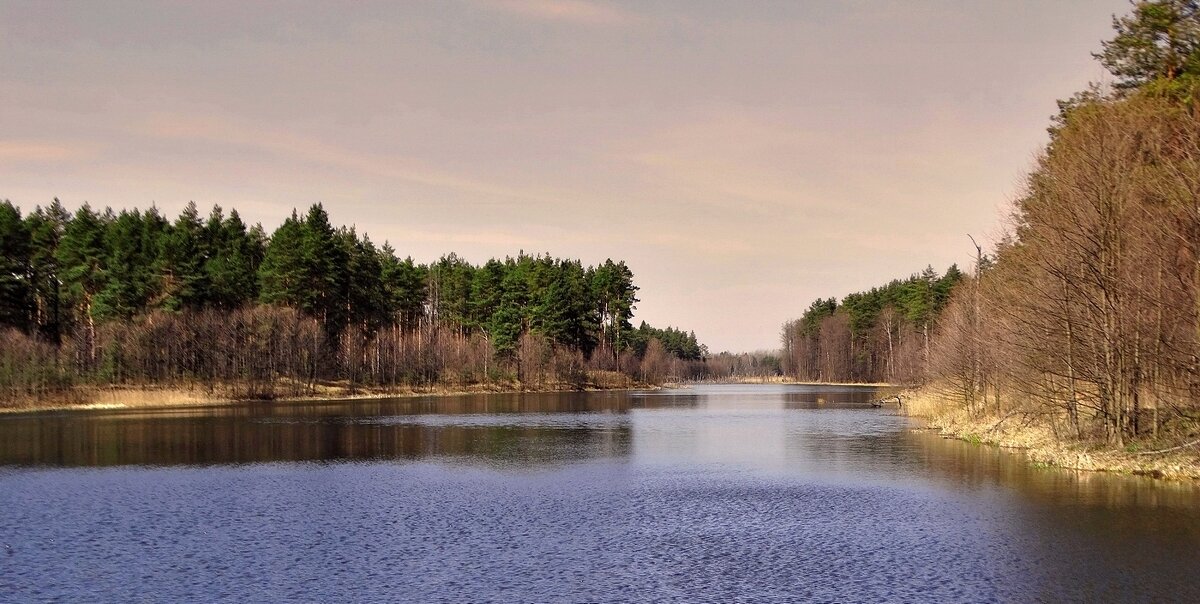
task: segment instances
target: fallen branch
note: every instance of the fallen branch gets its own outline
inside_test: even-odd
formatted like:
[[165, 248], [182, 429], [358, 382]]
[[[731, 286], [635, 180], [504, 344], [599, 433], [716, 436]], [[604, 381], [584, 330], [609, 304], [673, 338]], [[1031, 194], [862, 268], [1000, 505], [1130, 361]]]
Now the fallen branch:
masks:
[[1200, 444], [1200, 439], [1199, 439], [1173, 447], [1153, 451], [1149, 451], [1136, 453], [1138, 455], [1156, 455], [1194, 446]]
[[[1008, 419], [1019, 412], [1018, 410], [1013, 410], [1004, 416], [985, 432], [985, 434], [990, 434], [996, 430]], [[1025, 424], [1027, 427], [1028, 423]]]
[[870, 402], [873, 407], [881, 407], [885, 403], [895, 399], [896, 404], [901, 407], [903, 406], [902, 398], [900, 394], [896, 394]]

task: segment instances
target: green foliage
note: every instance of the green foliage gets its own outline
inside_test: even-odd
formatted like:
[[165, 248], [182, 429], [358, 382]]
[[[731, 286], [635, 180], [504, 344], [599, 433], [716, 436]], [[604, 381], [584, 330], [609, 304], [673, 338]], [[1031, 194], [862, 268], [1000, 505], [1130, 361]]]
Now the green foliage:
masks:
[[163, 239], [160, 269], [164, 277], [162, 306], [173, 311], [183, 308], [199, 308], [205, 305], [209, 287], [208, 276], [203, 268], [210, 251], [207, 235], [195, 204], [190, 202]]
[[106, 257], [105, 234], [109, 221], [107, 217], [98, 215], [85, 203], [67, 224], [61, 241], [56, 251], [57, 260], [60, 266], [60, 274], [67, 305], [75, 310], [81, 320], [92, 320], [94, 299], [105, 285], [104, 265]]
[[29, 328], [32, 320], [33, 300], [33, 292], [31, 255], [31, 239], [28, 226], [22, 218], [19, 209], [6, 200], [0, 203], [0, 325], [8, 325], [24, 330]]
[[632, 326], [630, 322], [638, 300], [635, 296], [638, 289], [633, 283], [633, 272], [622, 262], [614, 262], [609, 258], [605, 263], [595, 268], [591, 273], [590, 285], [596, 305], [597, 318], [601, 327], [601, 339], [612, 346], [614, 352], [619, 352], [626, 347]]
[[1137, 2], [1129, 16], [1113, 18], [1113, 26], [1117, 33], [1113, 39], [1102, 43], [1103, 51], [1094, 55], [1117, 78], [1116, 87], [1120, 91], [1140, 88], [1157, 81], [1181, 82], [1195, 79], [1200, 73], [1200, 3], [1195, 0], [1150, 0]]
[[265, 253], [265, 244], [260, 229], [249, 231], [236, 210], [231, 211], [228, 218], [221, 220], [219, 208], [215, 208], [205, 229], [209, 233], [211, 256], [205, 264], [204, 270], [209, 287], [208, 300], [211, 305], [228, 309], [236, 308], [256, 298], [258, 294], [257, 272]]
[[499, 305], [488, 319], [487, 324], [494, 350], [500, 357], [510, 357], [514, 355], [521, 336], [527, 331], [529, 322], [529, 307], [531, 300], [529, 293], [529, 281], [522, 265], [513, 265], [503, 278], [501, 286], [501, 296]]
[[664, 329], [655, 328], [642, 321], [638, 329], [630, 333], [631, 346], [639, 356], [644, 355], [651, 340], [658, 340], [669, 354], [684, 360], [704, 360], [709, 354], [708, 348], [698, 342], [694, 332], [686, 332], [669, 326]]
[[[351, 227], [334, 228], [322, 204], [315, 204], [303, 215], [295, 211], [268, 237], [258, 225], [247, 227], [235, 209], [227, 215], [217, 206], [204, 219], [193, 202], [171, 223], [155, 209], [97, 213], [85, 204], [71, 217], [57, 200], [47, 208], [38, 208], [25, 219], [9, 201], [0, 205], [0, 224], [5, 262], [0, 278], [0, 323], [39, 333], [55, 343], [74, 325], [86, 324], [94, 340], [94, 322], [133, 320], [156, 309], [172, 312], [238, 309], [254, 303], [289, 307], [318, 320], [331, 342], [350, 325], [369, 335], [382, 327], [447, 330], [469, 338], [483, 336], [500, 358], [514, 358], [523, 336], [532, 334], [552, 345], [590, 355], [602, 342], [608, 355], [631, 349], [641, 354], [652, 337], [661, 341], [668, 352], [685, 359], [702, 359], [707, 352], [691, 334], [678, 330], [632, 329], [630, 322], [637, 301], [632, 271], [623, 263], [609, 260], [597, 267], [586, 267], [579, 261], [527, 255], [491, 260], [478, 267], [452, 253], [427, 266], [398, 258], [391, 244], [377, 245]], [[88, 355], [100, 367], [120, 365], [121, 351], [94, 349]]]
[[537, 331], [553, 340], [589, 354], [596, 344], [595, 337], [599, 326], [584, 269], [578, 261], [560, 261], [555, 263], [553, 278], [540, 295], [540, 301], [534, 309], [533, 326]]
[[30, 238], [30, 278], [33, 296], [34, 312], [33, 320], [38, 333], [56, 345], [60, 342], [68, 312], [63, 308], [61, 274], [57, 253], [70, 216], [56, 198], [48, 208], [39, 207], [25, 219]]
[[415, 328], [424, 316], [427, 291], [427, 269], [414, 263], [411, 257], [402, 261], [397, 258], [392, 247], [386, 242], [380, 251], [381, 280], [385, 298], [385, 306], [390, 309], [399, 325], [406, 328]]
[[470, 305], [468, 301], [472, 286], [474, 267], [454, 253], [450, 253], [429, 267], [428, 274], [429, 282], [428, 289], [431, 307], [434, 313], [433, 320], [440, 323], [466, 327], [470, 325]]
[[95, 302], [95, 316], [102, 318], [110, 317], [128, 319], [145, 306], [155, 286], [152, 266], [156, 253], [153, 237], [146, 237], [149, 222], [139, 211], [122, 211], [105, 230], [103, 236], [105, 252], [103, 258], [103, 288], [98, 292]]
[[1186, 103], [1196, 101], [1200, 87], [1200, 3], [1195, 0], [1143, 0], [1134, 3], [1132, 14], [1112, 18], [1116, 35], [1110, 40], [1102, 42], [1102, 52], [1092, 54], [1116, 79], [1111, 92], [1094, 82], [1068, 99], [1058, 101], [1058, 111], [1048, 129], [1054, 140], [1067, 124], [1072, 114], [1082, 109], [1098, 106], [1135, 95], [1163, 98]]
[[827, 299], [818, 299], [812, 302], [801, 318], [801, 327], [805, 334], [811, 335], [815, 333], [819, 326], [822, 319], [833, 314], [837, 310], [838, 304], [836, 298], [831, 298]]
[[[834, 298], [814, 300], [798, 320], [783, 325], [784, 371], [805, 379], [817, 379], [829, 381], [885, 381], [897, 378], [895, 366], [899, 357], [895, 351], [903, 333], [927, 334], [949, 302], [953, 289], [965, 277], [956, 266], [951, 266], [941, 275], [931, 267], [904, 280], [894, 280], [884, 286], [849, 294], [840, 301]], [[837, 326], [845, 326], [839, 333]], [[880, 321], [886, 315], [888, 321]]]
[[807, 335], [815, 334], [823, 319], [839, 311], [847, 313], [852, 334], [859, 336], [866, 334], [876, 326], [879, 315], [885, 308], [891, 307], [898, 311], [901, 317], [915, 325], [927, 325], [936, 318], [949, 300], [952, 289], [964, 276], [955, 264], [941, 276], [931, 267], [904, 280], [894, 280], [885, 286], [873, 288], [867, 291], [848, 294], [840, 303], [834, 298], [815, 300], [801, 316], [801, 329]]

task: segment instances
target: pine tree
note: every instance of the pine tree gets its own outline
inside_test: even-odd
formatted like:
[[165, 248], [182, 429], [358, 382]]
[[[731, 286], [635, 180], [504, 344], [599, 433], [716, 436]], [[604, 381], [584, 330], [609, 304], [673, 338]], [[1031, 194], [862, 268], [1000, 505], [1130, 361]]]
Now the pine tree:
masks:
[[389, 312], [393, 318], [402, 328], [409, 329], [416, 328], [425, 312], [426, 290], [427, 277], [424, 267], [416, 265], [410, 256], [402, 261], [397, 258], [390, 244], [385, 243], [380, 251], [381, 279]]
[[534, 327], [556, 343], [574, 348], [589, 354], [596, 344], [595, 337], [598, 321], [594, 316], [595, 308], [590, 297], [582, 265], [577, 262], [564, 261], [557, 264], [554, 279], [542, 293], [541, 300], [534, 312]]
[[164, 241], [162, 252], [162, 268], [164, 293], [163, 306], [168, 309], [199, 308], [206, 304], [210, 290], [205, 267], [208, 257], [204, 227], [194, 202], [189, 202], [170, 230]]
[[78, 319], [86, 327], [87, 351], [88, 359], [93, 362], [96, 358], [95, 339], [95, 315], [94, 308], [96, 297], [105, 285], [104, 262], [106, 252], [104, 242], [106, 226], [104, 217], [97, 215], [86, 202], [67, 224], [56, 254], [61, 270], [64, 293], [69, 305], [73, 308]]
[[20, 210], [7, 200], [0, 202], [0, 326], [6, 325], [27, 331], [31, 326], [33, 312], [33, 293], [30, 236], [27, 224], [22, 219]]
[[520, 338], [528, 330], [528, 308], [530, 301], [526, 271], [527, 266], [516, 265], [506, 273], [502, 285], [503, 291], [499, 308], [490, 316], [488, 331], [491, 336], [493, 348], [497, 356], [510, 359], [514, 357]]
[[492, 316], [500, 306], [503, 293], [503, 282], [506, 272], [505, 264], [496, 259], [491, 259], [473, 273], [469, 301], [469, 326], [473, 329], [488, 331], [488, 326]]
[[145, 249], [145, 223], [140, 212], [136, 210], [121, 212], [104, 232], [104, 283], [95, 300], [95, 315], [99, 318], [115, 317], [127, 320], [143, 310], [152, 290], [153, 268], [156, 259], [153, 250]]
[[1170, 83], [1189, 80], [1193, 83], [1200, 74], [1200, 3], [1195, 0], [1144, 0], [1136, 3], [1131, 15], [1113, 18], [1113, 26], [1117, 33], [1113, 39], [1102, 43], [1103, 51], [1094, 55], [1117, 79], [1116, 87], [1121, 90], [1137, 89], [1158, 80]]
[[591, 294], [596, 306], [601, 332], [601, 338], [612, 346], [614, 357], [625, 347], [627, 336], [633, 329], [630, 321], [637, 302], [636, 293], [638, 289], [633, 283], [633, 272], [622, 262], [614, 262], [609, 258], [604, 264], [597, 267], [592, 271], [591, 284]]
[[306, 302], [303, 272], [302, 252], [303, 226], [294, 210], [292, 215], [271, 235], [267, 244], [263, 261], [259, 268], [258, 275], [260, 301], [269, 304], [276, 304], [309, 310], [303, 306]]
[[469, 299], [474, 270], [472, 266], [454, 253], [450, 253], [429, 267], [429, 282], [430, 302], [433, 307], [434, 319], [441, 324], [458, 329], [466, 329], [470, 318]]
[[336, 235], [347, 261], [344, 276], [344, 303], [347, 320], [351, 323], [360, 325], [369, 330], [376, 329], [390, 320], [387, 301], [388, 296], [382, 280], [382, 267], [378, 251], [368, 237], [358, 238], [353, 229], [341, 229]]
[[228, 309], [237, 308], [256, 298], [258, 287], [257, 272], [263, 253], [261, 242], [252, 237], [236, 210], [232, 210], [228, 218], [208, 228], [215, 233], [212, 237], [215, 243], [212, 256], [204, 266], [209, 289], [207, 297], [214, 306]]
[[346, 276], [348, 257], [345, 249], [335, 238], [336, 233], [322, 204], [312, 205], [302, 225], [300, 243], [300, 282], [301, 308], [321, 320], [326, 327], [336, 331], [346, 324], [347, 315], [344, 303], [347, 289]]
[[57, 255], [70, 215], [56, 197], [48, 208], [37, 207], [26, 219], [31, 245], [30, 258], [32, 291], [34, 298], [34, 322], [40, 335], [55, 344], [60, 343], [68, 313], [63, 307], [60, 267]]

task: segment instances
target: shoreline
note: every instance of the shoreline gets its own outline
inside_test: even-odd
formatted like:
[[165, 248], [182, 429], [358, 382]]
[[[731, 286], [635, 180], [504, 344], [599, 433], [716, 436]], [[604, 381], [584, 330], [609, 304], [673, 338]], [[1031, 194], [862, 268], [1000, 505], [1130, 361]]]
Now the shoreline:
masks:
[[1022, 423], [1012, 415], [1001, 417], [991, 414], [973, 419], [949, 402], [933, 394], [918, 390], [909, 392], [901, 413], [925, 420], [924, 430], [935, 432], [943, 438], [955, 439], [971, 444], [992, 446], [1021, 453], [1029, 464], [1036, 467], [1050, 467], [1067, 470], [1133, 475], [1165, 480], [1184, 481], [1200, 480], [1200, 455], [1194, 450], [1185, 449], [1153, 455], [1140, 455], [1138, 451], [1118, 449], [1097, 442], [1064, 441], [1057, 438], [1049, 427]]
[[864, 387], [889, 388], [912, 388], [912, 385], [885, 383], [887, 382], [832, 382], [810, 381], [800, 381], [778, 376], [754, 377], [692, 381], [682, 383], [689, 384], [739, 384], [790, 385], [821, 386]]
[[[1184, 449], [1156, 455], [1139, 455], [1137, 451], [1116, 449], [1094, 442], [1061, 441], [1045, 426], [1022, 424], [1011, 416], [999, 417], [994, 414], [973, 418], [944, 398], [926, 391], [909, 389], [899, 413], [925, 422], [917, 429], [971, 444], [993, 446], [1021, 454], [1031, 466], [1070, 470], [1144, 476], [1158, 479], [1184, 481], [1200, 480], [1200, 453], [1193, 449]], [[320, 385], [321, 391], [309, 395], [272, 398], [245, 398], [221, 395], [217, 390], [201, 387], [135, 387], [79, 388], [65, 394], [77, 397], [76, 402], [60, 399], [15, 406], [0, 407], [0, 417], [53, 412], [125, 411], [216, 408], [243, 405], [290, 405], [311, 403], [365, 401], [395, 398], [448, 397], [482, 394], [500, 394], [625, 391], [688, 388], [694, 384], [764, 384], [900, 388], [905, 386], [890, 384], [833, 383], [770, 380], [735, 380], [673, 383], [658, 385], [635, 383], [604, 385], [590, 383], [581, 388], [560, 384], [547, 384], [537, 388], [524, 388], [514, 383], [449, 385], [391, 390], [361, 388], [351, 394], [345, 386]]]
[[427, 389], [413, 388], [386, 391], [363, 388], [354, 393], [333, 391], [303, 396], [285, 396], [274, 398], [245, 398], [225, 396], [201, 388], [165, 388], [143, 387], [97, 388], [74, 392], [75, 396], [82, 394], [87, 398], [77, 403], [60, 400], [40, 402], [19, 406], [0, 406], [0, 416], [41, 413], [45, 412], [122, 410], [127, 411], [202, 408], [214, 408], [241, 405], [290, 405], [308, 403], [347, 401], [364, 401], [397, 398], [448, 397], [482, 394], [503, 394], [653, 390], [680, 387], [676, 385], [658, 385], [630, 383], [625, 385], [604, 386], [589, 384], [582, 388], [549, 386], [537, 388], [525, 388], [500, 384], [478, 384], [462, 386], [436, 386]]
[[29, 414], [42, 412], [206, 408], [247, 404], [278, 405], [333, 401], [373, 400], [391, 398], [446, 397], [479, 394], [500, 394], [651, 390], [690, 388], [693, 384], [742, 384], [900, 388], [905, 385], [882, 383], [855, 383], [799, 381], [776, 378], [744, 378], [746, 379], [675, 382], [654, 385], [630, 381], [619, 384], [604, 384], [592, 382], [578, 388], [563, 384], [548, 384], [541, 387], [524, 388], [515, 383], [485, 383], [462, 385], [436, 385], [429, 387], [411, 387], [391, 390], [363, 387], [352, 393], [343, 385], [320, 385], [322, 391], [309, 395], [263, 398], [232, 396], [220, 391], [229, 389], [230, 385], [223, 384], [209, 389], [202, 385], [160, 386], [77, 387], [45, 400], [6, 405], [0, 403], [0, 417], [12, 414]]

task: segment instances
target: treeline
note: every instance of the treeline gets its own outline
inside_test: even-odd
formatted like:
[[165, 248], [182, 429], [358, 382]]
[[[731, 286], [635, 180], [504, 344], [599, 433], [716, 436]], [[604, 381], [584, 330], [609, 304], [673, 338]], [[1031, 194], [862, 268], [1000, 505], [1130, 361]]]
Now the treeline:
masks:
[[1015, 205], [1012, 234], [997, 247], [992, 261], [981, 256], [974, 277], [957, 290], [941, 322], [935, 342], [931, 378], [973, 415], [1020, 415], [1049, 426], [1062, 437], [1103, 439], [1114, 446], [1166, 438], [1195, 439], [1200, 433], [1200, 183], [1200, 13], [1196, 1], [1162, 0], [1135, 4], [1133, 14], [1114, 20], [1116, 35], [1097, 56], [1116, 79], [1110, 91], [1097, 86], [1062, 103], [1051, 129], [1052, 138]]
[[697, 379], [721, 382], [757, 381], [783, 377], [783, 360], [777, 351], [759, 351], [747, 353], [740, 353], [722, 352], [709, 356], [704, 365], [705, 373]]
[[788, 376], [805, 381], [916, 383], [923, 379], [930, 354], [932, 328], [949, 301], [953, 288], [964, 278], [957, 266], [952, 266], [942, 275], [930, 267], [904, 280], [895, 280], [885, 286], [845, 296], [840, 302], [834, 298], [815, 300], [799, 319], [785, 323], [782, 330], [781, 370]]
[[452, 253], [427, 266], [399, 256], [389, 244], [377, 245], [351, 227], [334, 228], [320, 203], [303, 215], [294, 212], [271, 235], [216, 206], [205, 218], [192, 203], [172, 222], [153, 209], [97, 212], [86, 204], [71, 215], [57, 200], [24, 216], [12, 202], [0, 202], [0, 384], [15, 398], [38, 396], [80, 384], [223, 384], [240, 396], [263, 397], [312, 393], [325, 381], [374, 387], [511, 382], [537, 387], [553, 383], [581, 386], [597, 372], [655, 381], [686, 375], [708, 353], [691, 332], [630, 325], [637, 301], [632, 271], [621, 261], [586, 267], [579, 261], [523, 254], [474, 266]]

